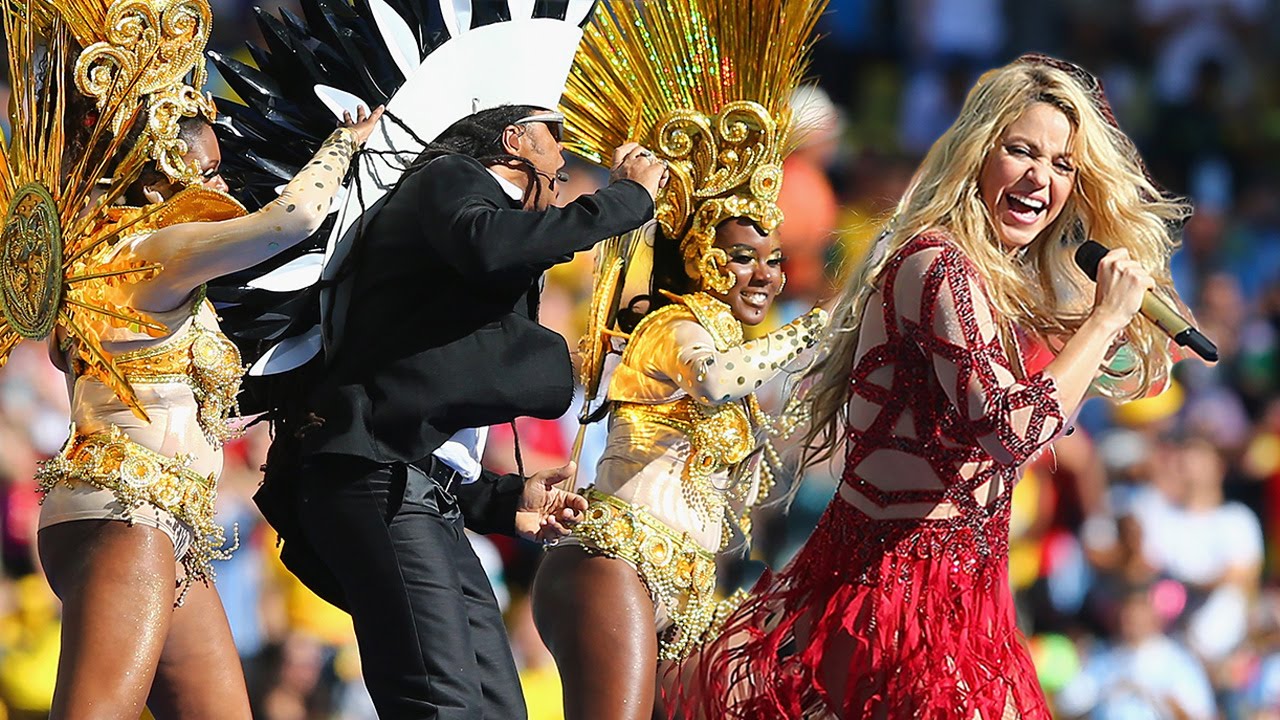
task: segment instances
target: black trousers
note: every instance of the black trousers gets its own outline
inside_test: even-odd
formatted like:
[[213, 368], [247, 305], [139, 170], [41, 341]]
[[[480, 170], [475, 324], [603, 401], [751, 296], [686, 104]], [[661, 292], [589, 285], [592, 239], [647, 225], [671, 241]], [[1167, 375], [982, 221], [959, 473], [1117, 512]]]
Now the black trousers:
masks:
[[381, 718], [464, 720], [524, 720], [527, 712], [502, 617], [486, 575], [463, 530], [463, 518], [454, 497], [420, 469], [406, 464], [380, 465], [357, 458], [330, 455], [309, 458], [297, 488], [299, 530], [337, 582], [354, 623], [366, 684]]

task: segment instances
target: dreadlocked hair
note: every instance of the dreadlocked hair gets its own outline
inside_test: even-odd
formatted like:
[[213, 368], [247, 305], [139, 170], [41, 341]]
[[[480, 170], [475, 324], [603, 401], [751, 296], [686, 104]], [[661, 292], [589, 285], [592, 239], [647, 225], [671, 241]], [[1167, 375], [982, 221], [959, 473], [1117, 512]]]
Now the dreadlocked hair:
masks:
[[406, 175], [424, 166], [431, 161], [444, 155], [457, 154], [473, 158], [485, 166], [514, 165], [524, 171], [528, 178], [526, 193], [532, 192], [535, 205], [540, 198], [542, 185], [538, 181], [536, 168], [528, 160], [506, 152], [503, 146], [504, 130], [521, 119], [540, 112], [546, 112], [545, 108], [527, 105], [503, 105], [475, 113], [455, 122], [431, 143], [426, 144], [424, 151], [406, 169]]

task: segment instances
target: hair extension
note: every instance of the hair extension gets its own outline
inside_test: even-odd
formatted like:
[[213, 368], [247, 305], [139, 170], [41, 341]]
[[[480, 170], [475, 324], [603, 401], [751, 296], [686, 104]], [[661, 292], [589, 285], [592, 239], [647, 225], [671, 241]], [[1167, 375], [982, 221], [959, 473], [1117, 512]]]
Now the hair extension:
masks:
[[[536, 168], [526, 159], [506, 152], [503, 141], [504, 130], [519, 120], [545, 110], [529, 105], [503, 105], [475, 113], [455, 122], [433, 141], [425, 144], [425, 149], [406, 169], [406, 175], [424, 166], [432, 160], [447, 154], [458, 154], [468, 156], [487, 166], [516, 164], [524, 171], [528, 179], [525, 189], [526, 194], [532, 192], [535, 205], [541, 196], [542, 188], [538, 180]], [[414, 134], [415, 140], [422, 141]]]

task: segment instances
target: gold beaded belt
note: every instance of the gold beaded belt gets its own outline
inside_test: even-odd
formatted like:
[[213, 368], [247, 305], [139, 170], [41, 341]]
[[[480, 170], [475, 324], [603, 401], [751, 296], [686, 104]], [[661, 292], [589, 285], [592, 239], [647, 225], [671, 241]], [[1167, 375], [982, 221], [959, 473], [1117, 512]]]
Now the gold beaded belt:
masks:
[[190, 459], [183, 456], [170, 458], [134, 442], [118, 427], [88, 435], [78, 435], [73, 424], [70, 438], [60, 453], [42, 464], [36, 474], [40, 492], [46, 494], [60, 483], [68, 487], [83, 483], [112, 492], [125, 511], [126, 520], [133, 510], [146, 503], [168, 512], [194, 529], [192, 545], [182, 560], [187, 573], [186, 586], [194, 579], [213, 580], [212, 560], [229, 558], [231, 550], [221, 550], [226, 541], [223, 529], [214, 522], [217, 475], [202, 476], [189, 469]]
[[585, 519], [574, 527], [574, 534], [588, 552], [624, 560], [635, 568], [655, 602], [665, 605], [672, 624], [660, 640], [660, 658], [664, 660], [681, 660], [716, 634], [724, 619], [741, 601], [741, 593], [723, 601], [716, 598], [716, 572], [715, 555], [694, 542], [686, 533], [679, 533], [655, 518], [642, 506], [631, 504], [593, 488], [584, 492], [589, 504]]

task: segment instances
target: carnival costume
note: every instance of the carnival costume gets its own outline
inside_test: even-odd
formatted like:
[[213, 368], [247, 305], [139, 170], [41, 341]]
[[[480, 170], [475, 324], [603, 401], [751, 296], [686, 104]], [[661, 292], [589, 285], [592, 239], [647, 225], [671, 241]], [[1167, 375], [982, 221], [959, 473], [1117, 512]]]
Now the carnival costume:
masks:
[[[770, 493], [777, 456], [767, 439], [779, 429], [761, 410], [753, 391], [797, 364], [803, 350], [816, 343], [826, 315], [818, 309], [762, 338], [744, 342], [743, 327], [726, 304], [705, 290], [727, 293], [733, 285], [727, 252], [713, 246], [719, 224], [744, 217], [768, 234], [784, 219], [776, 203], [782, 179], [782, 164], [792, 140], [791, 94], [804, 74], [812, 30], [824, 4], [810, 0], [719, 2], [696, 0], [690, 4], [613, 3], [598, 12], [576, 60], [563, 105], [573, 136], [569, 149], [600, 163], [612, 147], [638, 140], [668, 164], [671, 178], [657, 200], [658, 243], [674, 242], [699, 291], [677, 297], [645, 316], [629, 335], [606, 394], [612, 409], [607, 445], [599, 464], [587, 514], [567, 542], [581, 545], [588, 553], [623, 559], [635, 568], [656, 606], [661, 659], [679, 660], [710, 637], [733, 603], [716, 598], [715, 554], [726, 548], [735, 529], [750, 535], [750, 508]], [[591, 324], [582, 343], [584, 385], [593, 396], [614, 330], [612, 319], [632, 239], [599, 250]]]
[[[157, 233], [207, 247], [259, 239], [284, 248], [309, 234], [338, 187], [357, 145], [352, 131], [336, 130], [309, 166], [286, 186], [277, 200], [253, 215], [228, 194], [202, 187], [201, 169], [186, 167], [179, 123], [185, 118], [215, 119], [213, 99], [199, 90], [205, 79], [203, 51], [211, 28], [210, 6], [203, 0], [120, 0], [109, 2], [4, 3], [15, 104], [13, 141], [5, 148], [0, 197], [8, 206], [4, 234], [0, 363], [19, 340], [56, 338], [75, 378], [71, 393], [72, 432], [63, 451], [42, 466], [37, 476], [43, 496], [40, 528], [75, 520], [118, 520], [154, 526], [169, 535], [187, 572], [185, 583], [212, 578], [211, 560], [224, 556], [225, 535], [212, 519], [223, 443], [234, 434], [227, 422], [234, 413], [242, 368], [236, 348], [219, 332], [216, 314], [200, 289], [172, 311], [145, 313], [131, 306], [131, 287], [164, 272], [162, 264], [141, 260], [133, 250]], [[120, 200], [149, 161], [172, 182], [187, 186], [167, 200], [143, 207], [124, 207]], [[86, 128], [87, 149], [71, 144], [76, 126]], [[71, 117], [78, 104], [88, 105], [82, 116]]]
[[[333, 211], [312, 238], [260, 265], [210, 283], [210, 295], [226, 318], [227, 331], [251, 365], [246, 376], [247, 401], [254, 410], [271, 411], [277, 420], [299, 380], [290, 376], [321, 356], [343, 330], [331, 321], [346, 301], [335, 288], [367, 213], [397, 185], [425, 146], [456, 121], [475, 112], [508, 103], [555, 109], [595, 0], [556, 2], [472, 2], [468, 0], [353, 0], [335, 5], [327, 0], [301, 0], [303, 17], [256, 15], [266, 45], [248, 47], [257, 68], [215, 51], [209, 54], [239, 101], [222, 100], [225, 121], [216, 128], [223, 146], [225, 175], [255, 205], [273, 198], [281, 181], [303, 167], [334, 121], [361, 104], [386, 106], [386, 113], [366, 143], [364, 156], [334, 203]], [[507, 71], [509, 57], [523, 57], [524, 77], [514, 78]]]

